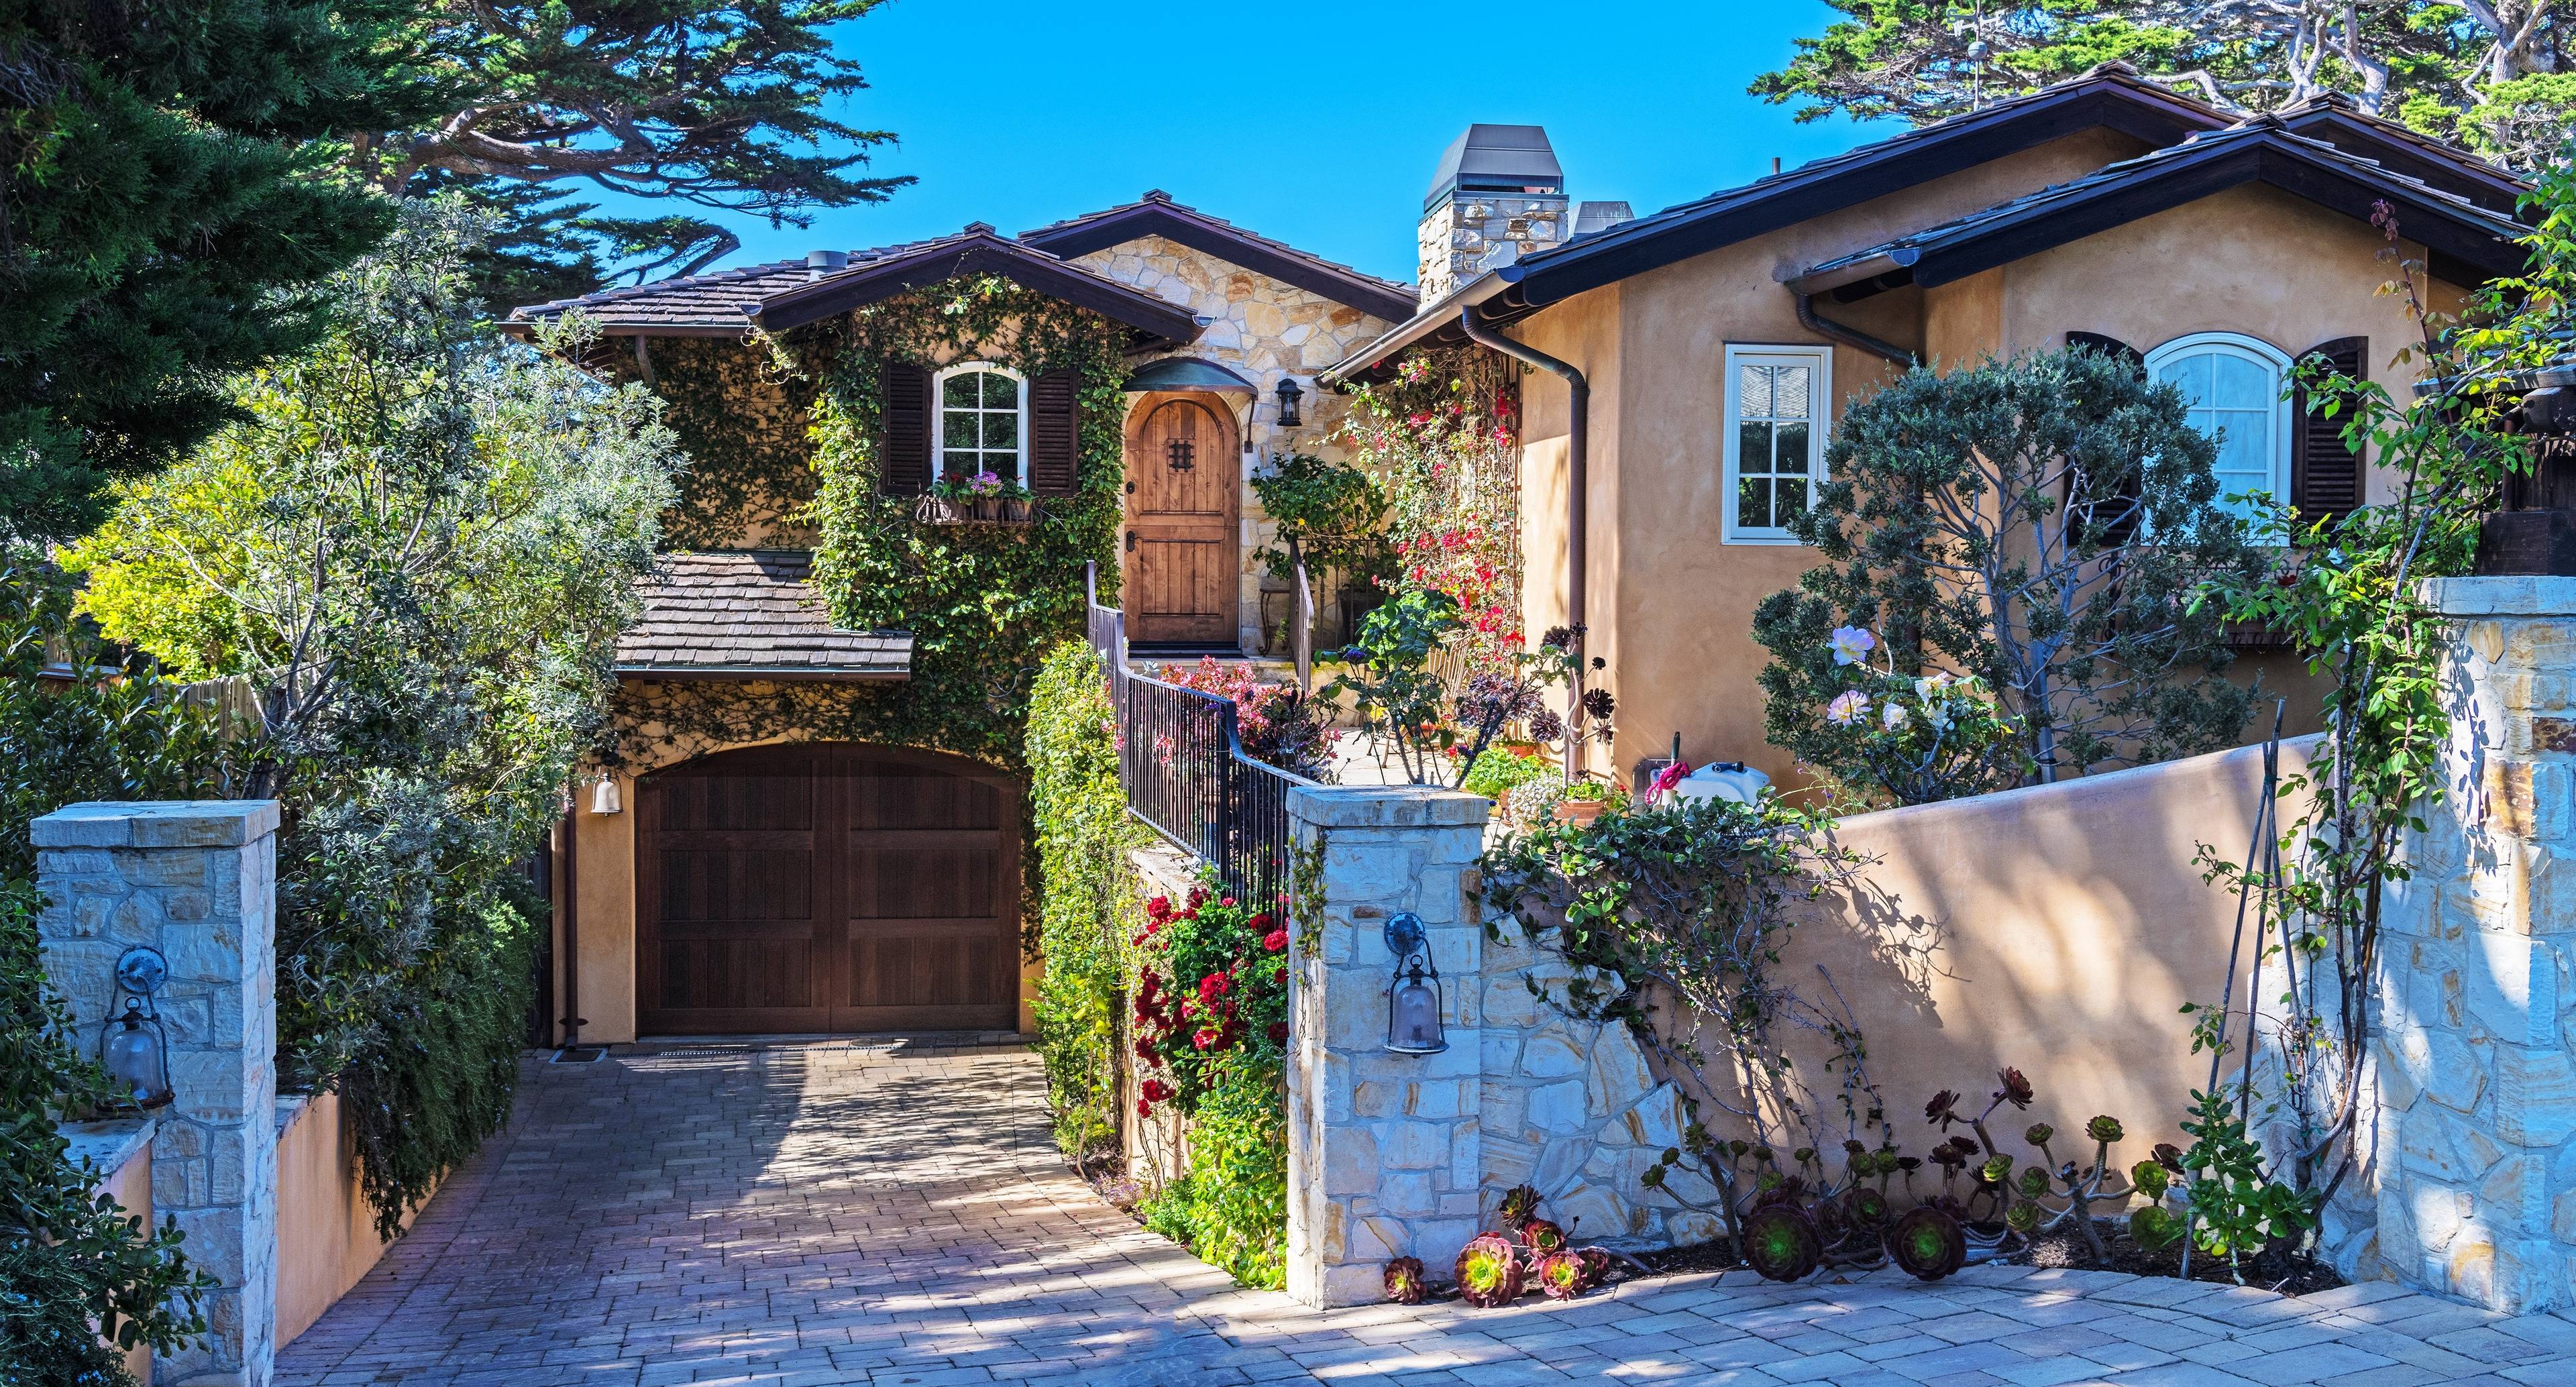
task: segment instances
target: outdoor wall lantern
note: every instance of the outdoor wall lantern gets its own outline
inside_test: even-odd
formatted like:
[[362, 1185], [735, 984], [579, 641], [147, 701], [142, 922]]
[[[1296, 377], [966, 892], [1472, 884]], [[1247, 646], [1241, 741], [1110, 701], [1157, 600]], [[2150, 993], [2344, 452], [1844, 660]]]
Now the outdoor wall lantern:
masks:
[[1419, 915], [1402, 911], [1391, 918], [1385, 928], [1385, 939], [1396, 964], [1389, 988], [1389, 1029], [1385, 1049], [1398, 1054], [1427, 1055], [1443, 1052], [1447, 1048], [1442, 1019], [1442, 998], [1438, 973], [1430, 960], [1427, 935]]
[[1284, 428], [1296, 428], [1302, 425], [1300, 406], [1304, 392], [1294, 377], [1282, 377], [1275, 390], [1278, 406], [1278, 425]]
[[[168, 1072], [166, 1031], [152, 1000], [167, 979], [167, 960], [155, 949], [139, 946], [127, 949], [116, 965], [108, 1019], [101, 1024], [99, 1061], [114, 1080], [120, 1109], [134, 1111], [152, 1110], [167, 1105], [174, 1098]], [[123, 1012], [115, 1011], [118, 997], [123, 996]]]
[[622, 812], [622, 801], [617, 783], [613, 775], [603, 771], [594, 785], [590, 811], [596, 815], [614, 815]]

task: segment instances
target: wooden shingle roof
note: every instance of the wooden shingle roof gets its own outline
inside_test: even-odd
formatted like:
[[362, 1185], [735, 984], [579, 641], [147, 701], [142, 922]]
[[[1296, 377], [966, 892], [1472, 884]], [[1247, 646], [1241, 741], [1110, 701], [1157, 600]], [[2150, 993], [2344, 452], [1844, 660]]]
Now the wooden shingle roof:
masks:
[[855, 631], [834, 627], [822, 600], [811, 584], [812, 559], [806, 551], [761, 551], [664, 554], [640, 587], [645, 612], [620, 639], [614, 672], [623, 680], [875, 680], [908, 678], [913, 636], [902, 631]]

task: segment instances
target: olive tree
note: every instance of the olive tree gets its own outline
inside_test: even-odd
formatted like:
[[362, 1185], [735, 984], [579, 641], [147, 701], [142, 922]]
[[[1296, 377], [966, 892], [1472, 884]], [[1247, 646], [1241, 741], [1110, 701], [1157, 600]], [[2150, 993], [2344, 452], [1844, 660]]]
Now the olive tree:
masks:
[[2214, 441], [2187, 423], [2185, 399], [2174, 386], [2146, 381], [2133, 361], [2077, 347], [1944, 371], [1919, 368], [1848, 410], [1837, 425], [1817, 503], [1789, 525], [1827, 561], [1759, 605], [1754, 632], [1773, 657], [1763, 672], [1769, 739], [1828, 772], [1865, 780], [1824, 710], [1846, 685], [1830, 634], [1841, 626], [1875, 631], [1897, 673], [1949, 672], [1982, 678], [2020, 729], [2036, 779], [2198, 753], [2231, 744], [2247, 722], [2256, 692], [2223, 677], [2231, 658], [2217, 604], [2194, 601], [2206, 582], [2255, 579], [2269, 563], [2245, 520], [2219, 504]]

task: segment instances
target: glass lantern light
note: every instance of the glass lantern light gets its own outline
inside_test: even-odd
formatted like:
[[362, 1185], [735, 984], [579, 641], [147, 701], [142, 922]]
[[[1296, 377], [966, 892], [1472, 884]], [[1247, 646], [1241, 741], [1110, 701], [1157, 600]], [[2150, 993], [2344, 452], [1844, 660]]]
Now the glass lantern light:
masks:
[[1397, 1054], [1428, 1055], [1447, 1050], [1442, 1016], [1442, 995], [1436, 967], [1431, 963], [1426, 932], [1418, 914], [1402, 912], [1389, 919], [1384, 935], [1395, 964], [1389, 987], [1389, 1026], [1385, 1049]]
[[[121, 956], [115, 970], [116, 988], [110, 999], [110, 1017], [101, 1024], [98, 1058], [114, 1081], [119, 1108], [138, 1111], [155, 1109], [172, 1102], [173, 1092], [168, 1072], [168, 1036], [152, 999], [167, 979], [167, 962], [157, 950], [137, 946]], [[116, 1012], [116, 999], [123, 996], [123, 1011]]]
[[1294, 377], [1283, 376], [1276, 387], [1275, 391], [1278, 407], [1277, 424], [1283, 428], [1297, 428], [1303, 424], [1300, 406], [1304, 392]]

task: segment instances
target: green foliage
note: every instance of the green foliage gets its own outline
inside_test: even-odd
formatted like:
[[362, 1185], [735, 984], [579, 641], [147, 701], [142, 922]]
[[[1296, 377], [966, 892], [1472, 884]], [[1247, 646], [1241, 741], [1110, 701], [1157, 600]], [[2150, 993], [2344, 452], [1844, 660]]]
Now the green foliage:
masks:
[[2246, 1124], [2236, 1111], [2237, 1096], [2222, 1088], [2208, 1093], [2194, 1090], [2192, 1116], [2180, 1125], [2194, 1140], [2181, 1159], [2186, 1176], [2186, 1222], [2197, 1249], [2232, 1260], [2297, 1236], [2317, 1223], [2313, 1191], [2299, 1191], [2267, 1177], [2265, 1153], [2248, 1137]]
[[[942, 749], [1019, 770], [1031, 691], [1043, 651], [1083, 634], [1084, 564], [1097, 562], [1104, 591], [1116, 590], [1115, 540], [1122, 514], [1123, 329], [1099, 316], [989, 276], [932, 286], [790, 334], [778, 347], [782, 361], [813, 389], [814, 466], [822, 485], [810, 513], [818, 529], [815, 583], [844, 627], [909, 629], [915, 640], [910, 678], [899, 683], [849, 686], [817, 692], [761, 685], [698, 691], [650, 709], [658, 742], [761, 740], [791, 726], [817, 737]], [[885, 494], [877, 488], [882, 366], [894, 358], [929, 364], [954, 357], [993, 361], [1032, 376], [1059, 367], [1082, 371], [1079, 493], [1045, 501], [1043, 521], [1029, 525], [925, 525], [913, 519], [915, 497]]]
[[1087, 643], [1068, 640], [1048, 654], [1033, 691], [1026, 743], [1030, 782], [1030, 813], [1042, 886], [1038, 940], [1043, 967], [1033, 1008], [1059, 1145], [1070, 1159], [1080, 1160], [1117, 1140], [1120, 1064], [1119, 1024], [1126, 993], [1124, 939], [1140, 925], [1127, 850], [1145, 840], [1145, 830], [1130, 816], [1119, 780], [1115, 725], [1101, 661]]
[[1497, 747], [1488, 749], [1476, 758], [1458, 788], [1468, 793], [1498, 799], [1518, 786], [1550, 775], [1550, 768], [1538, 757]]
[[148, 473], [209, 435], [228, 415], [223, 376], [310, 341], [319, 325], [315, 283], [372, 245], [387, 226], [387, 208], [363, 191], [312, 177], [315, 161], [299, 144], [377, 108], [390, 78], [377, 53], [382, 11], [364, 2], [341, 7], [282, 0], [142, 1], [109, 7], [21, 4], [0, 19], [0, 53], [8, 54], [0, 112], [0, 421], [0, 540], [58, 540], [82, 533], [100, 517], [109, 480]]
[[1762, 673], [1769, 740], [1850, 782], [1871, 783], [1872, 770], [1825, 714], [1848, 682], [1830, 633], [1843, 626], [1876, 632], [1894, 674], [1917, 676], [1940, 669], [1981, 678], [2027, 737], [2024, 753], [2042, 781], [2108, 764], [2151, 762], [2232, 745], [2248, 718], [2255, 693], [2223, 677], [2231, 658], [2218, 610], [2189, 600], [2203, 583], [2247, 583], [2268, 569], [2243, 520], [2217, 509], [2212, 440], [2188, 424], [2180, 390], [2140, 379], [2132, 364], [2080, 347], [1938, 373], [1921, 367], [1848, 409], [1837, 425], [1817, 506], [1792, 518], [1789, 528], [1828, 561], [1758, 606], [1753, 631], [1773, 657]]
[[1999, 713], [1984, 680], [1938, 672], [1914, 677], [1870, 665], [1868, 653], [1883, 648], [1872, 633], [1848, 626], [1830, 633], [1840, 686], [1826, 705], [1820, 739], [1836, 750], [1822, 761], [1835, 802], [1857, 806], [1927, 803], [2016, 786], [2029, 772], [2023, 729]]
[[1287, 1192], [1284, 1078], [1278, 1064], [1243, 1063], [1224, 1068], [1200, 1104], [1190, 1127], [1188, 1166], [1184, 1174], [1137, 1208], [1149, 1229], [1189, 1247], [1198, 1257], [1231, 1274], [1239, 1285], [1267, 1289], [1284, 1288]]
[[[779, 366], [770, 351], [735, 339], [663, 338], [650, 342], [654, 393], [664, 401], [663, 421], [680, 438], [689, 466], [677, 480], [679, 494], [663, 520], [664, 547], [683, 550], [747, 547], [765, 534], [794, 533], [816, 493], [809, 412], [814, 382]], [[630, 354], [620, 352], [604, 362], [621, 382], [641, 381], [640, 367]]]
[[462, 188], [506, 228], [502, 242], [476, 258], [477, 283], [486, 293], [549, 297], [586, 291], [607, 277], [694, 273], [739, 246], [731, 232], [689, 213], [611, 218], [557, 190], [573, 183], [695, 207], [754, 213], [780, 224], [810, 225], [812, 210], [878, 202], [913, 179], [856, 176], [892, 134], [854, 126], [825, 112], [866, 88], [858, 64], [839, 50], [843, 26], [872, 12], [880, 0], [734, 0], [724, 4], [507, 1], [489, 4], [446, 0], [408, 10], [398, 58], [422, 79], [423, 97], [405, 110], [341, 121], [343, 167], [389, 195], [423, 197]]
[[[0, 828], [0, 1382], [118, 1387], [130, 1381], [101, 1336], [121, 1349], [145, 1342], [166, 1353], [202, 1334], [201, 1295], [210, 1282], [187, 1263], [175, 1225], [152, 1231], [109, 1198], [90, 1193], [104, 1173], [71, 1161], [56, 1118], [94, 1110], [108, 1099], [107, 1079], [77, 1046], [95, 1033], [76, 1032], [46, 985], [39, 958], [30, 820], [81, 799], [191, 798], [220, 791], [205, 772], [217, 762], [214, 717], [137, 660], [120, 665], [70, 613], [72, 590], [56, 573], [23, 555], [0, 579]], [[112, 674], [102, 678], [47, 677], [47, 666]]]
[[1522, 642], [1517, 363], [1473, 344], [1451, 349], [1417, 349], [1400, 362], [1393, 379], [1354, 388], [1346, 430], [1364, 471], [1385, 486], [1400, 582], [1440, 593], [1456, 605], [1461, 626], [1446, 639], [1455, 667], [1451, 682], [1461, 684], [1478, 674], [1510, 673]]
[[1830, 0], [1838, 16], [1817, 37], [1795, 39], [1796, 53], [1785, 67], [1757, 78], [1749, 90], [1774, 102], [1800, 101], [1801, 122], [1839, 111], [1859, 119], [1895, 116], [1921, 124], [2075, 77], [2102, 63], [2120, 61], [2188, 95], [2248, 113], [2288, 107], [2327, 91], [2351, 92], [2360, 108], [2438, 137], [2463, 141], [2518, 168], [2540, 168], [2564, 139], [2576, 91], [2565, 74], [2564, 18], [2545, 5], [2461, 5], [2451, 0], [2406, 0], [2364, 5], [2177, 5], [2146, 0]]
[[1273, 579], [1293, 581], [1296, 561], [1302, 557], [1311, 576], [1332, 569], [1346, 579], [1385, 587], [1395, 576], [1394, 554], [1386, 531], [1389, 500], [1377, 482], [1361, 469], [1304, 453], [1272, 456], [1269, 469], [1251, 480], [1251, 489], [1277, 530], [1278, 547], [1263, 546], [1253, 552]]
[[237, 792], [285, 801], [278, 900], [280, 1075], [289, 1085], [344, 1093], [383, 1230], [424, 1197], [436, 1175], [501, 1120], [523, 1017], [528, 918], [512, 905], [520, 863], [543, 843], [573, 771], [604, 730], [614, 641], [630, 615], [678, 457], [642, 389], [608, 390], [569, 366], [485, 332], [464, 289], [480, 225], [455, 205], [411, 207], [392, 245], [336, 281], [341, 304], [322, 347], [240, 381], [244, 419], [155, 482], [125, 485], [119, 512], [65, 558], [90, 578], [84, 602], [104, 630], [189, 673], [240, 680], [261, 712], [241, 750]]

